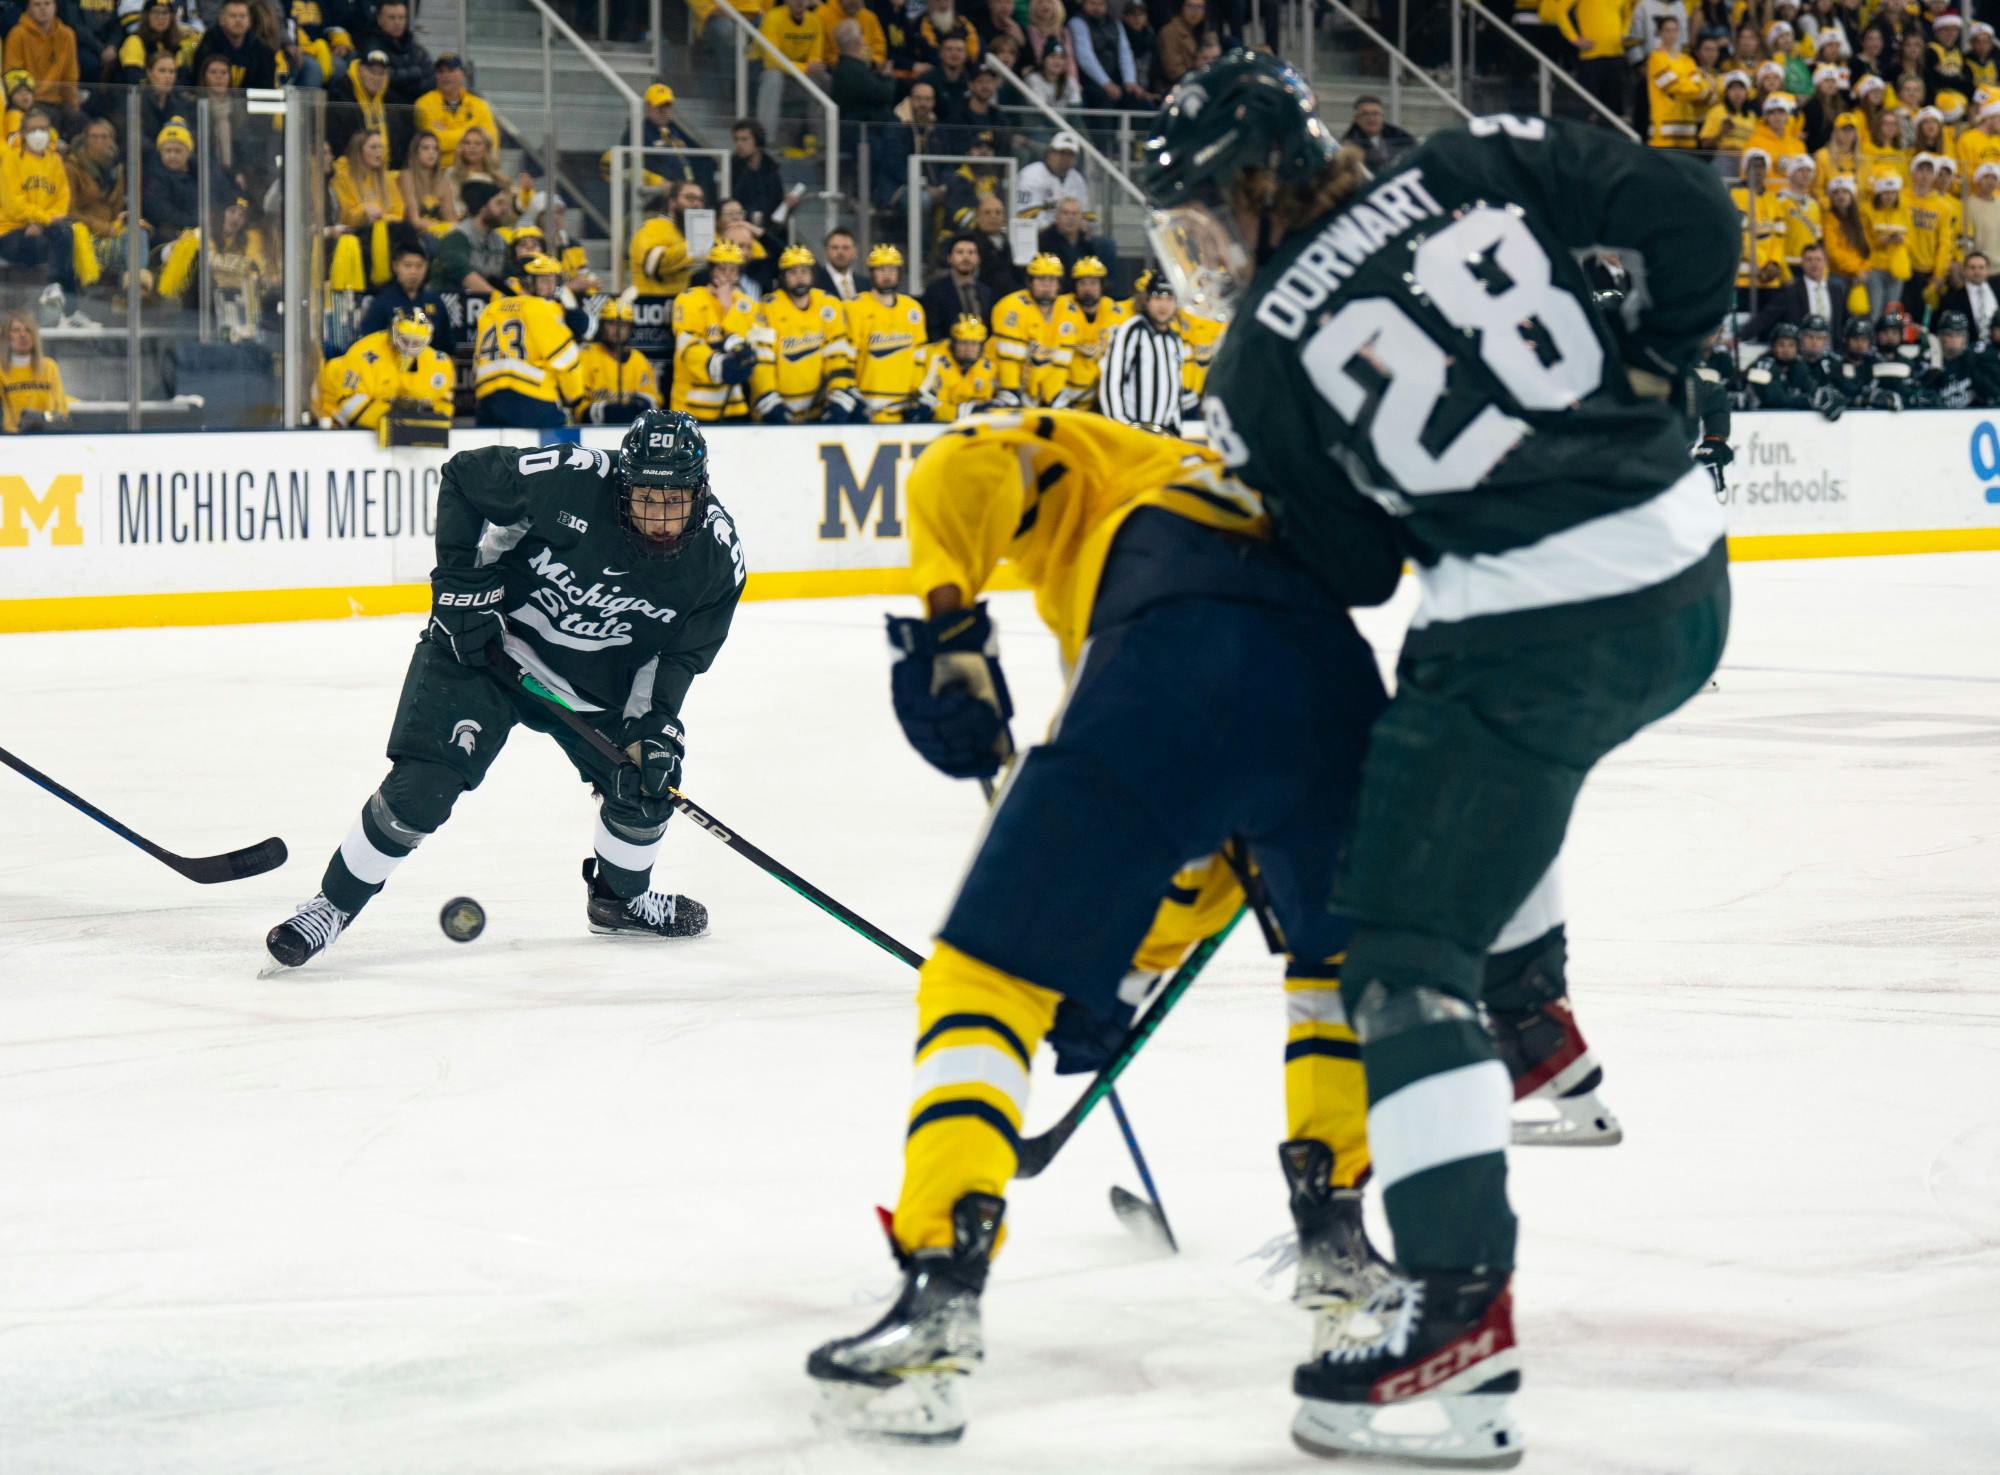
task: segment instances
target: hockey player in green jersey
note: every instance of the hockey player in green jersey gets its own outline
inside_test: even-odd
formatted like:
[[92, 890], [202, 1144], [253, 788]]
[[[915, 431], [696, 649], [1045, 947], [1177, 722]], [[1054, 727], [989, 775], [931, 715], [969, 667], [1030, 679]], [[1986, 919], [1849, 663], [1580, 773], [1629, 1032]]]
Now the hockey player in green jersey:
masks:
[[[461, 793], [478, 786], [517, 722], [551, 735], [601, 797], [592, 859], [583, 862], [590, 930], [684, 938], [707, 931], [707, 910], [688, 898], [649, 890], [650, 872], [670, 814], [685, 746], [680, 708], [693, 678], [708, 669], [727, 635], [746, 575], [733, 524], [709, 491], [707, 449], [696, 423], [676, 411], [649, 410], [630, 426], [616, 455], [561, 444], [536, 450], [494, 447], [460, 453], [446, 462], [440, 484], [431, 616], [410, 663], [387, 745], [393, 766], [326, 867], [320, 892], [269, 933], [266, 947], [280, 966], [297, 967], [323, 951], [382, 887], [398, 863], [444, 823]], [[553, 719], [545, 700], [508, 681], [491, 663], [499, 649], [627, 752], [634, 765], [612, 767]]]
[[[1510, 1314], [1516, 1228], [1505, 1190], [1511, 1080], [1478, 1015], [1490, 952], [1551, 875], [1582, 780], [1601, 757], [1698, 691], [1718, 661], [1729, 611], [1724, 527], [1705, 469], [1689, 465], [1687, 376], [1731, 301], [1736, 215], [1714, 175], [1694, 161], [1623, 143], [1602, 130], [1531, 118], [1491, 117], [1434, 136], [1378, 179], [1333, 141], [1302, 78], [1274, 59], [1237, 51], [1188, 75], [1171, 94], [1148, 144], [1143, 185], [1156, 209], [1152, 239], [1187, 302], [1231, 322], [1204, 389], [1209, 441], [1269, 505], [1278, 538], [1309, 567], [1337, 574], [1362, 509], [1392, 513], [1421, 587], [1392, 702], [1371, 733], [1356, 824], [1332, 898], [1355, 923], [1341, 990], [1367, 1074], [1374, 1159], [1404, 1276], [1353, 1334], [1296, 1370], [1294, 1439], [1308, 1450], [1503, 1466], [1522, 1457], [1509, 1400], [1521, 1377]], [[1580, 258], [1610, 250], [1634, 279], [1615, 312], [1598, 312]], [[1437, 1424], [1419, 1433], [1377, 1413], [1426, 1400]], [[1536, 966], [1520, 987], [1531, 999], [1554, 991]]]

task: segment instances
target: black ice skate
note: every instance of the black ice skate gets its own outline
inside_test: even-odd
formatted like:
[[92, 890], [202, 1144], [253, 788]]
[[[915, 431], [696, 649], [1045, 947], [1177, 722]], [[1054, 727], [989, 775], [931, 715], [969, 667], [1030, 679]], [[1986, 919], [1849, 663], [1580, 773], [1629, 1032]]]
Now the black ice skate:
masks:
[[1290, 1193], [1290, 1208], [1298, 1233], [1298, 1266], [1292, 1300], [1315, 1315], [1314, 1355], [1331, 1345], [1354, 1312], [1376, 1300], [1393, 1282], [1393, 1269], [1369, 1241], [1362, 1219], [1362, 1195], [1359, 1188], [1335, 1188], [1331, 1182], [1335, 1156], [1325, 1144], [1311, 1139], [1295, 1139], [1279, 1145], [1280, 1160]]
[[267, 950], [276, 963], [285, 968], [298, 968], [331, 945], [352, 919], [352, 915], [337, 908], [321, 893], [302, 904], [290, 918], [271, 929], [266, 938]]
[[628, 900], [617, 896], [598, 878], [596, 860], [586, 859], [581, 871], [589, 889], [587, 912], [590, 930], [598, 935], [647, 935], [672, 938], [695, 938], [708, 932], [708, 914], [705, 906], [685, 896], [649, 891]]
[[1523, 1458], [1523, 1442], [1509, 1403], [1521, 1380], [1512, 1324], [1510, 1278], [1492, 1274], [1453, 1273], [1400, 1278], [1382, 1303], [1379, 1335], [1333, 1347], [1295, 1370], [1294, 1391], [1303, 1399], [1292, 1428], [1294, 1443], [1307, 1453], [1329, 1457], [1358, 1454], [1452, 1468], [1510, 1468]]
[[967, 1423], [959, 1388], [984, 1358], [979, 1301], [1006, 1205], [998, 1197], [974, 1193], [961, 1198], [953, 1208], [954, 1243], [950, 1250], [926, 1250], [897, 1257], [906, 1277], [896, 1302], [876, 1323], [858, 1335], [825, 1343], [810, 1355], [806, 1370], [821, 1386], [821, 1405], [816, 1418], [820, 1426], [849, 1434], [908, 1443], [943, 1443], [959, 1440]]
[[1517, 1145], [1612, 1146], [1622, 1141], [1622, 1126], [1597, 1094], [1604, 1075], [1578, 1026], [1568, 997], [1558, 997], [1522, 1011], [1488, 1009], [1489, 1028], [1512, 1078], [1516, 1103], [1524, 1104], [1514, 1117], [1511, 1140]]

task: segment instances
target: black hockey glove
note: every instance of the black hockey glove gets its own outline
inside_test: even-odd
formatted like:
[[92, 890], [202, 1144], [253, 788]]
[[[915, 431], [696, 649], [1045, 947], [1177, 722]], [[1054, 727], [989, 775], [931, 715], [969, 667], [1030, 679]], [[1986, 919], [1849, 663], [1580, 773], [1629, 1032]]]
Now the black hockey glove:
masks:
[[618, 802], [636, 809], [648, 823], [663, 823], [673, 813], [673, 792], [679, 785], [685, 748], [683, 735], [678, 725], [657, 716], [629, 722], [620, 733], [623, 749], [636, 766], [620, 766], [616, 774], [613, 795]]
[[1863, 402], [1865, 408], [1900, 413], [1904, 406], [1899, 396], [1892, 391], [1878, 387], [1869, 390]]
[[788, 406], [782, 395], [773, 389], [760, 397], [753, 407], [755, 417], [761, 424], [778, 425], [789, 423], [790, 417]]
[[1095, 1073], [1109, 1063], [1132, 1024], [1135, 1011], [1132, 1005], [1114, 1000], [1111, 1014], [1101, 1014], [1067, 997], [1060, 1001], [1046, 1039], [1054, 1054], [1057, 1075]]
[[930, 423], [935, 422], [938, 402], [935, 396], [920, 393], [901, 407], [901, 418], [904, 423]]
[[887, 623], [890, 645], [904, 654], [891, 669], [892, 705], [910, 743], [931, 765], [953, 778], [991, 778], [1012, 751], [1008, 724], [1014, 712], [997, 653], [997, 642], [983, 603], [929, 619], [890, 617]]
[[821, 416], [823, 422], [833, 424], [854, 424], [865, 423], [868, 418], [865, 403], [857, 391], [850, 387], [841, 387], [829, 393], [823, 406]]
[[755, 353], [741, 334], [731, 334], [710, 356], [708, 362], [708, 374], [711, 381], [732, 386], [747, 383], [755, 366]]
[[1718, 437], [1705, 437], [1692, 453], [1697, 463], [1717, 469], [1727, 467], [1734, 459], [1733, 451], [1725, 439]]
[[1823, 385], [1814, 391], [1809, 406], [1830, 422], [1838, 420], [1847, 406], [1845, 396], [1837, 389], [1829, 385]]
[[432, 577], [433, 605], [425, 637], [446, 650], [459, 663], [470, 666], [487, 665], [506, 632], [500, 608], [505, 596], [501, 569], [496, 565], [472, 569], [435, 568]]

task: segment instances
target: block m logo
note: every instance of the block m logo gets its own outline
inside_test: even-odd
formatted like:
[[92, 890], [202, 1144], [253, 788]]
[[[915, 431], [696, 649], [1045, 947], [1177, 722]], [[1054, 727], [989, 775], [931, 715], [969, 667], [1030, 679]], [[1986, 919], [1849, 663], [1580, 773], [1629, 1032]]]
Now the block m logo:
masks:
[[843, 501], [857, 533], [865, 531], [870, 514], [880, 507], [874, 530], [876, 537], [897, 538], [905, 533], [898, 512], [898, 468], [904, 447], [891, 442], [878, 447], [863, 476], [857, 478], [844, 446], [824, 443], [818, 449], [824, 472], [823, 518], [817, 533], [822, 540], [844, 540], [849, 534], [843, 518]]
[[53, 478], [46, 493], [38, 495], [25, 479], [16, 475], [0, 475], [0, 549], [27, 547], [30, 541], [30, 525], [46, 531], [51, 546], [80, 546], [84, 541], [77, 505], [84, 484], [81, 475], [67, 474]]

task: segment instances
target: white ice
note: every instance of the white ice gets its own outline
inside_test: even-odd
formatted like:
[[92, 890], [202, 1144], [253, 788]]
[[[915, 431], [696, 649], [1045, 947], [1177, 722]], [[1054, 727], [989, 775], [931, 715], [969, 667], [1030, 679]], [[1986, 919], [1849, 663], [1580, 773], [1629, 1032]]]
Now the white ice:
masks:
[[[282, 834], [294, 859], [276, 876], [197, 889], [8, 772], [0, 772], [0, 1473], [18, 1475], [637, 1475], [641, 1472], [1277, 1472], [1315, 1468], [1288, 1445], [1289, 1374], [1309, 1331], [1252, 1257], [1287, 1227], [1278, 1172], [1282, 1015], [1273, 963], [1239, 936], [1128, 1079], [1127, 1098], [1185, 1252], [1148, 1260], [1105, 1207], [1109, 1184], [1137, 1185], [1110, 1121], [1092, 1121], [1046, 1178], [1016, 1189], [965, 1443], [929, 1453], [829, 1444], [811, 1430], [806, 1350], [871, 1318], [892, 1277], [871, 1206], [894, 1197], [911, 1041], [911, 975], [689, 826], [675, 824], [659, 879], [712, 906], [712, 938], [661, 947], [591, 938], [582, 926], [588, 799], [550, 743], [518, 732], [493, 775], [321, 963], [260, 982], [261, 934], [303, 897], [386, 765], [380, 755], [415, 620], [0, 637], [0, 742], [168, 846], [197, 853]], [[1999, 929], [2000, 554], [1744, 566], [1722, 685], [1603, 766], [1571, 834], [1573, 980], [1628, 1140], [1617, 1150], [1514, 1154], [1529, 1470], [1537, 1475], [1986, 1475], [2000, 1469], [2000, 1010], [1992, 969]], [[689, 706], [689, 790], [728, 824], [913, 944], [937, 921], [982, 814], [977, 791], [931, 774], [903, 744], [887, 706], [881, 600], [753, 605]], [[1054, 649], [1022, 595], [996, 600], [1024, 714], [1055, 701]], [[486, 904], [490, 930], [468, 947], [440, 935], [438, 907], [460, 893]], [[1039, 1121], [1077, 1086], [1040, 1083]], [[1387, 658], [1394, 614], [1368, 621]]]

